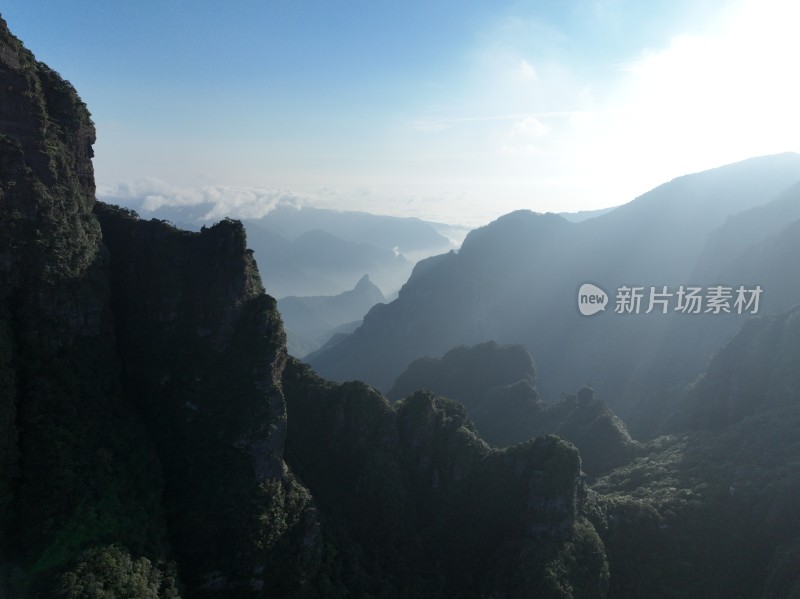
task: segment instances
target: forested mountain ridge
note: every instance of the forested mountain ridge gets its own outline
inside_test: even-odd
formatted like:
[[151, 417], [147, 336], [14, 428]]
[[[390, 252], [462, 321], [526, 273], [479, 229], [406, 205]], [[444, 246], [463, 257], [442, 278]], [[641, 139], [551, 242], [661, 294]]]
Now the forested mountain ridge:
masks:
[[71, 86], [26, 50], [0, 19], [0, 277], [0, 595], [11, 597], [325, 597], [488, 596], [603, 597], [609, 577], [602, 544], [584, 514], [586, 496], [579, 454], [571, 444], [551, 436], [500, 451], [491, 449], [477, 436], [458, 403], [418, 394], [393, 408], [366, 384], [330, 384], [287, 357], [284, 333], [275, 300], [265, 293], [241, 222], [226, 220], [197, 232], [183, 231], [163, 221], [143, 221], [132, 211], [95, 202], [91, 150], [95, 134], [89, 113]]
[[800, 585], [800, 515], [796, 501], [800, 480], [797, 456], [800, 451], [800, 384], [798, 379], [800, 307], [775, 315], [751, 320], [710, 362], [704, 375], [685, 391], [669, 421], [674, 433], [648, 443], [643, 455], [599, 480], [593, 487], [596, 509], [591, 518], [604, 541], [612, 568], [610, 597], [718, 597], [775, 599], [796, 596]]
[[608, 569], [602, 544], [584, 516], [586, 493], [578, 453], [570, 443], [553, 436], [531, 439], [503, 450], [492, 449], [477, 435], [461, 404], [426, 393], [416, 393], [392, 406], [377, 392], [360, 382], [337, 384], [322, 380], [297, 360], [290, 360], [283, 378], [291, 427], [286, 447], [287, 461], [316, 494], [325, 523], [338, 534], [338, 551], [347, 552], [345, 576], [362, 570], [381, 572], [380, 579], [349, 581], [347, 586], [366, 596], [475, 597], [492, 596], [603, 597], [608, 583]]

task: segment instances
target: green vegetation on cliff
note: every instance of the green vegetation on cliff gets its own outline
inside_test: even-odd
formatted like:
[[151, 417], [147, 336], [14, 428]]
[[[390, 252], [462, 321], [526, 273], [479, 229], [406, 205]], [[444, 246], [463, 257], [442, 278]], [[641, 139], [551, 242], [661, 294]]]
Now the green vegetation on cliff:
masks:
[[800, 540], [800, 514], [795, 503], [800, 489], [800, 407], [798, 400], [798, 307], [783, 314], [751, 320], [712, 360], [705, 375], [689, 390], [682, 404], [686, 413], [672, 423], [683, 431], [648, 443], [645, 454], [596, 482], [588, 509], [607, 549], [612, 573], [610, 597], [638, 597], [793, 597], [800, 585], [797, 545]]
[[92, 214], [94, 183], [91, 161], [94, 130], [88, 111], [68, 82], [33, 57], [0, 23], [0, 176], [0, 583], [10, 597], [41, 593], [47, 597], [61, 570], [87, 548], [121, 541], [135, 554], [149, 553], [157, 562], [166, 556], [167, 548], [160, 500], [161, 471], [136, 410], [125, 401], [118, 379], [119, 363], [114, 351], [113, 322], [108, 303], [106, 250], [102, 244], [99, 224]]
[[478, 437], [461, 404], [426, 393], [416, 393], [392, 406], [373, 389], [359, 382], [336, 384], [322, 380], [301, 364], [290, 359], [283, 377], [290, 423], [286, 459], [315, 496], [324, 522], [338, 548], [345, 547], [352, 568], [344, 574], [347, 586], [366, 596], [481, 597], [485, 596], [602, 597], [608, 577], [602, 545], [583, 516], [584, 487], [578, 454], [572, 445], [555, 437], [543, 437], [501, 450], [492, 449]]

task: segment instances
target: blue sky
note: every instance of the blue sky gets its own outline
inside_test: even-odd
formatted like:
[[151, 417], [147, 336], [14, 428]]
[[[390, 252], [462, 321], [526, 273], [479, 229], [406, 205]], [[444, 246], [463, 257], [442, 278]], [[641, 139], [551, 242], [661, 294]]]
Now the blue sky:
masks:
[[0, 11], [11, 29], [40, 58], [72, 82], [91, 109], [98, 131], [95, 164], [99, 195], [147, 200], [147, 206], [213, 200], [217, 215], [255, 216], [282, 200], [343, 209], [357, 209], [476, 225], [514, 209], [570, 211], [621, 204], [673, 177], [753, 156], [800, 149], [800, 92], [795, 65], [800, 50], [795, 3], [774, 0], [715, 2], [614, 0], [511, 2], [348, 0], [213, 1], [4, 0]]

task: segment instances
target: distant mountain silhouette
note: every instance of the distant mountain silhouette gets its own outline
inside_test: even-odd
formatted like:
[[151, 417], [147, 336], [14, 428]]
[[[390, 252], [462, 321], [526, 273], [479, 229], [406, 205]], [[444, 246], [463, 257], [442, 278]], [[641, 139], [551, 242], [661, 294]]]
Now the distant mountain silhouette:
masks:
[[615, 209], [615, 207], [606, 208], [591, 210], [585, 210], [574, 212], [559, 212], [558, 215], [571, 222], [581, 222], [607, 213]]
[[247, 222], [248, 239], [257, 261], [263, 257], [258, 266], [263, 271], [266, 289], [276, 297], [299, 296], [334, 295], [353, 288], [366, 272], [379, 288], [391, 291], [399, 287], [411, 271], [413, 265], [403, 256], [391, 250], [365, 243], [358, 243], [341, 239], [330, 233], [318, 229], [307, 231], [290, 241], [273, 231], [263, 229], [259, 223]]
[[433, 225], [417, 218], [401, 218], [356, 211], [342, 211], [307, 207], [297, 208], [292, 206], [280, 205], [257, 221], [245, 222], [257, 222], [290, 238], [295, 238], [310, 230], [323, 230], [343, 240], [359, 244], [366, 244], [406, 254], [417, 251], [448, 247], [448, 240], [438, 233]]
[[[785, 154], [757, 158], [673, 180], [610, 212], [580, 223], [570, 223], [558, 215], [514, 212], [468, 234], [460, 251], [433, 257], [418, 263], [396, 301], [372, 309], [359, 329], [336, 344], [308, 356], [308, 362], [324, 376], [340, 380], [359, 378], [385, 390], [411, 361], [426, 355], [438, 356], [458, 345], [473, 345], [488, 340], [525, 345], [539, 363], [539, 389], [546, 400], [574, 388], [574, 381], [590, 381], [622, 416], [642, 416], [652, 391], [667, 379], [669, 388], [680, 389], [701, 371], [710, 354], [742, 325], [746, 316], [695, 316], [682, 314], [614, 315], [614, 294], [621, 285], [662, 286], [759, 283], [757, 272], [721, 268], [714, 278], [696, 280], [696, 272], [718, 231], [735, 214], [785, 200], [775, 197], [800, 180], [800, 154]], [[598, 283], [612, 296], [607, 312], [591, 318], [581, 317], [576, 308], [578, 285], [587, 281]], [[785, 306], [787, 293], [776, 281], [794, 268], [784, 259], [772, 264], [774, 288], [765, 289], [761, 310], [766, 313]], [[703, 320], [716, 334], [692, 339], [691, 344], [670, 346], [670, 332], [676, 327], [690, 327]], [[763, 261], [780, 250], [766, 250], [770, 243], [779, 245], [779, 233], [764, 238]], [[659, 364], [676, 360], [682, 365], [665, 373]]]
[[385, 302], [385, 298], [378, 287], [371, 282], [368, 275], [364, 275], [353, 289], [334, 296], [289, 296], [278, 301], [278, 307], [283, 320], [287, 336], [287, 345], [290, 355], [301, 358], [308, 353], [322, 346], [331, 336], [344, 330], [351, 332], [357, 327], [368, 310], [377, 303]]

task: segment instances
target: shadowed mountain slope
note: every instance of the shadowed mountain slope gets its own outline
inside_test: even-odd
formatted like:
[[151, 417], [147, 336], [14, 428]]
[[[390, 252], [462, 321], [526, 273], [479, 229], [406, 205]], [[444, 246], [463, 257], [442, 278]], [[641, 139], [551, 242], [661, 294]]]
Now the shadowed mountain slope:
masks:
[[[741, 326], [747, 315], [691, 315], [675, 313], [675, 296], [667, 314], [644, 314], [648, 307], [646, 298], [639, 314], [614, 314], [616, 290], [624, 285], [675, 291], [681, 285], [752, 287], [760, 283], [757, 273], [774, 272], [763, 285], [760, 313], [771, 313], [786, 307], [789, 297], [796, 297], [793, 260], [776, 259], [782, 231], [765, 232], [748, 270], [724, 268], [726, 260], [714, 259], [711, 269], [704, 254], [730, 216], [771, 203], [788, 201], [778, 195], [800, 179], [800, 155], [784, 154], [751, 160], [676, 179], [608, 213], [580, 223], [570, 223], [555, 215], [515, 212], [469, 234], [460, 250], [421, 261], [395, 301], [373, 309], [352, 335], [306, 358], [321, 374], [339, 380], [359, 378], [388, 391], [393, 381], [412, 361], [425, 355], [439, 356], [457, 345], [472, 345], [489, 340], [522, 344], [538, 359], [540, 391], [548, 399], [574, 387], [574, 381], [586, 381], [610, 400], [614, 410], [626, 417], [637, 417], [645, 433], [657, 425], [645, 423], [647, 410], [640, 399], [649, 395], [657, 402], [655, 388], [679, 390], [701, 371], [712, 352]], [[600, 285], [611, 296], [608, 310], [589, 319], [577, 311], [577, 288], [586, 281]], [[689, 330], [702, 321], [715, 333], [674, 339], [673, 329]], [[744, 239], [737, 250], [748, 251]]]
[[606, 547], [612, 567], [610, 596], [625, 598], [646, 597], [707, 597], [764, 598], [793, 597], [800, 586], [800, 512], [795, 501], [800, 488], [800, 469], [796, 461], [800, 446], [800, 345], [800, 310], [796, 307], [777, 315], [752, 320], [711, 360], [705, 373], [687, 392], [673, 414], [672, 427], [679, 432], [650, 442], [640, 457], [599, 480], [592, 489], [599, 494], [589, 511]]

